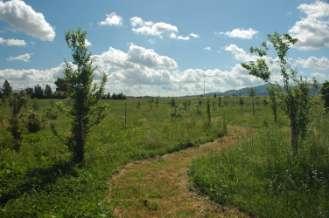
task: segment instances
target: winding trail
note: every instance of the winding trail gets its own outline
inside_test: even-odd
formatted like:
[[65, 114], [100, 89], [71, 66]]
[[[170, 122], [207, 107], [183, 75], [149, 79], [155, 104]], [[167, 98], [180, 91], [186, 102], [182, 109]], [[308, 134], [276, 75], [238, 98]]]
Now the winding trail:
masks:
[[112, 208], [115, 217], [135, 218], [164, 217], [248, 217], [235, 208], [227, 208], [214, 203], [190, 190], [190, 184], [187, 172], [192, 160], [201, 156], [211, 153], [220, 151], [233, 145], [242, 137], [246, 135], [248, 131], [242, 128], [230, 127], [228, 135], [215, 141], [156, 158], [133, 162], [126, 165], [116, 174], [112, 177], [109, 183], [109, 189], [108, 200]]

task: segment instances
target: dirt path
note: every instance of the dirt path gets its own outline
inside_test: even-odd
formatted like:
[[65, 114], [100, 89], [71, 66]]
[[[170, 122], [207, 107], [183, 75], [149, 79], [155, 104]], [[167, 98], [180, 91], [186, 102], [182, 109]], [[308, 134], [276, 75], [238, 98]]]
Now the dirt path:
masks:
[[212, 152], [219, 151], [232, 145], [238, 141], [240, 137], [246, 134], [246, 130], [239, 128], [230, 128], [228, 135], [213, 142], [207, 143], [200, 146], [165, 155], [158, 158], [134, 162], [127, 165], [117, 174], [112, 177], [109, 186], [110, 188], [108, 197], [113, 209], [115, 217], [141, 218], [156, 217], [247, 217], [235, 209], [222, 207], [189, 190], [190, 185], [187, 173], [189, 165], [193, 159]]

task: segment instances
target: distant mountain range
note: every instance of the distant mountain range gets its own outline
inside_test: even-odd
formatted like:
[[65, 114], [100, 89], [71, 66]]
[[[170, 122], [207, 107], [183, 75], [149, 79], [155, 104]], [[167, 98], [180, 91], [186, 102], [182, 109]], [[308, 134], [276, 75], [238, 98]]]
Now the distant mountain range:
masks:
[[[249, 87], [236, 90], [230, 90], [223, 92], [215, 92], [207, 93], [206, 95], [210, 96], [214, 95], [221, 96], [249, 96], [250, 88], [254, 88], [257, 96], [267, 96], [268, 94], [267, 87], [269, 86], [266, 84], [262, 85], [253, 87]], [[317, 95], [319, 92], [319, 90], [310, 85], [310, 94], [313, 95]]]

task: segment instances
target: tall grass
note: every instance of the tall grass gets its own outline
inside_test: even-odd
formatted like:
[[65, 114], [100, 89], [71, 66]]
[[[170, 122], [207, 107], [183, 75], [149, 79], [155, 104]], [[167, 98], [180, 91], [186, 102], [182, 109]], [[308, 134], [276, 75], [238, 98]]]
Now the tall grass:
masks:
[[254, 125], [254, 135], [246, 138], [235, 147], [221, 154], [213, 154], [194, 161], [190, 170], [190, 176], [195, 187], [215, 201], [222, 204], [233, 205], [258, 217], [329, 217], [329, 135], [328, 131], [329, 123], [328, 117], [321, 108], [314, 104], [312, 110], [312, 120], [307, 137], [303, 142], [298, 156], [292, 155], [289, 140], [289, 128], [286, 122], [275, 124], [271, 122], [264, 122], [258, 127]]

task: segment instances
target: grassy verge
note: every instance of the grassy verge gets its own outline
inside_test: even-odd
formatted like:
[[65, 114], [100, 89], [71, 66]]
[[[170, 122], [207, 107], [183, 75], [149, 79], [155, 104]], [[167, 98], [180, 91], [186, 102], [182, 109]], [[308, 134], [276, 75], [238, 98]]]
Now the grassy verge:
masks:
[[195, 187], [201, 192], [207, 195], [214, 201], [221, 204], [232, 205], [239, 208], [244, 211], [260, 217], [329, 217], [329, 154], [328, 149], [329, 135], [327, 130], [329, 126], [329, 122], [327, 118], [322, 116], [320, 112], [315, 110], [312, 116], [312, 124], [307, 138], [300, 149], [298, 157], [292, 158], [289, 154], [290, 151], [288, 129], [286, 125], [277, 125], [265, 123], [255, 129], [255, 135], [246, 139], [235, 147], [220, 154], [212, 154], [194, 161], [190, 169], [190, 177]]

